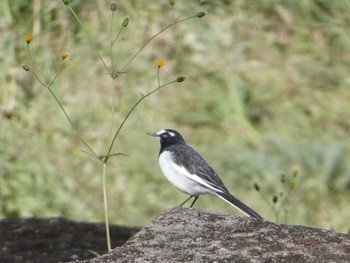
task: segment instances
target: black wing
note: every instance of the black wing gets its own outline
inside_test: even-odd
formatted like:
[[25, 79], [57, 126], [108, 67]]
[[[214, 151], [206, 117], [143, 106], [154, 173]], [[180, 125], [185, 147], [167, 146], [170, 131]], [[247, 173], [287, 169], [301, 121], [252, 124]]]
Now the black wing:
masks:
[[227, 188], [225, 187], [223, 182], [215, 172], [212, 167], [209, 166], [206, 161], [202, 158], [200, 154], [191, 147], [187, 145], [176, 145], [176, 147], [169, 147], [167, 150], [176, 152], [175, 153], [176, 158], [174, 160], [175, 163], [180, 166], [184, 166], [189, 173], [195, 174], [201, 178], [215, 189], [220, 192], [228, 192]]

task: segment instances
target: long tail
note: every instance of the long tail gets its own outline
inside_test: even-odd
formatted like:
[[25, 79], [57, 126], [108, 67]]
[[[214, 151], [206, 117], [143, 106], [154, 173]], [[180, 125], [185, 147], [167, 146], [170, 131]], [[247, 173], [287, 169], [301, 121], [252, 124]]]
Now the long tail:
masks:
[[236, 208], [245, 214], [252, 217], [256, 218], [263, 219], [262, 217], [253, 210], [236, 198], [229, 193], [223, 192], [215, 192], [214, 194], [216, 195]]

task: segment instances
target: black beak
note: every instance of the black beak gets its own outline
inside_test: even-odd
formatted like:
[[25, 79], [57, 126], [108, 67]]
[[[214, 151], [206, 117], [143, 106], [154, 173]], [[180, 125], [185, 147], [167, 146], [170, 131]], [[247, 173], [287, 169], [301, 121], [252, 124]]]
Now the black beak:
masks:
[[147, 134], [154, 137], [159, 137], [157, 133], [149, 132]]

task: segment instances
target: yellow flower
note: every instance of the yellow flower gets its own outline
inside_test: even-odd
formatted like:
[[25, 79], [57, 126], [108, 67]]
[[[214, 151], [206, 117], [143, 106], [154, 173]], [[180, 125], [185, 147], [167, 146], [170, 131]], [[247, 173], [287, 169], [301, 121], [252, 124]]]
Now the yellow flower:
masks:
[[158, 59], [156, 62], [157, 67], [160, 68], [164, 66], [164, 61], [162, 59]]
[[31, 35], [27, 35], [26, 34], [25, 39], [28, 45], [32, 40], [32, 36]]
[[61, 52], [60, 55], [62, 60], [66, 59], [69, 55], [67, 52]]

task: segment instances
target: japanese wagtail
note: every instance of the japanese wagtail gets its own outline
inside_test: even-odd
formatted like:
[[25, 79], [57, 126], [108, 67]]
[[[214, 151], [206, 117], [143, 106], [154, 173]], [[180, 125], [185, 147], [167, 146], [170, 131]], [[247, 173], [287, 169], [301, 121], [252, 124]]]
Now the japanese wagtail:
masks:
[[205, 194], [212, 194], [217, 196], [224, 200], [245, 214], [255, 218], [263, 218], [246, 205], [233, 196], [224, 185], [222, 181], [212, 168], [207, 163], [193, 148], [187, 145], [183, 137], [177, 131], [170, 129], [165, 129], [155, 133], [146, 133], [149, 135], [156, 137], [160, 143], [159, 164], [163, 174], [174, 187], [180, 191], [191, 196], [179, 205], [181, 207], [194, 196], [194, 199], [190, 207], [192, 207], [200, 195]]

